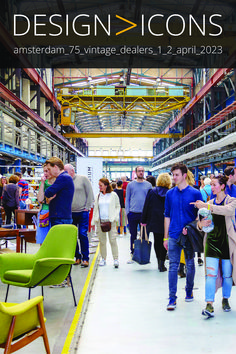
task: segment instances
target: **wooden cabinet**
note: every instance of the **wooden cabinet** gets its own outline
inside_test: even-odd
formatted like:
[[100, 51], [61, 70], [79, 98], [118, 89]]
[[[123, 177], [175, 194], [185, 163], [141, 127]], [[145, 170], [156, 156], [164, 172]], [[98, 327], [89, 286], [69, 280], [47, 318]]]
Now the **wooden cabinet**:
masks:
[[15, 210], [16, 222], [17, 225], [34, 225], [32, 218], [35, 215], [37, 219], [37, 215], [39, 211], [40, 210], [30, 210], [22, 209], [24, 210], [19, 209], [17, 210]]

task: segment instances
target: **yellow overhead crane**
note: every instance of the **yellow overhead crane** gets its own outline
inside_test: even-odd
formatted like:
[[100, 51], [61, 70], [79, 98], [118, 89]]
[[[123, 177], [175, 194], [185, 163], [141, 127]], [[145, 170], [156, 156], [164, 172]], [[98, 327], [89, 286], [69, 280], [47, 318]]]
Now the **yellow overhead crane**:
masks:
[[[188, 88], [182, 86], [164, 87], [159, 87], [155, 88], [151, 87], [138, 87], [100, 86], [93, 88], [81, 88], [77, 87], [69, 88], [62, 88], [58, 94], [57, 97], [62, 106], [61, 113], [61, 125], [74, 125], [79, 118], [79, 114], [83, 113], [91, 116], [118, 114], [132, 115], [136, 116], [138, 115], [153, 116], [179, 109], [186, 105], [190, 100]], [[68, 137], [78, 137], [78, 133], [76, 134], [65, 135]]]

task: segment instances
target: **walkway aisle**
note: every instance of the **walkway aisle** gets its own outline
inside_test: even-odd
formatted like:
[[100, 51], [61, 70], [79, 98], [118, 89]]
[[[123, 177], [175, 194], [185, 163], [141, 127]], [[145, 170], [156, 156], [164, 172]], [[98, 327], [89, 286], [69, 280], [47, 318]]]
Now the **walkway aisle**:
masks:
[[[77, 308], [74, 305], [74, 303], [71, 288], [51, 288], [48, 286], [44, 286], [44, 313], [47, 320], [46, 323], [46, 328], [48, 336], [51, 354], [60, 354], [62, 351], [70, 329]], [[85, 283], [88, 276], [89, 270], [91, 268], [82, 268], [79, 266], [72, 266], [72, 276], [76, 299], [78, 304]], [[8, 301], [11, 303], [18, 303], [26, 301], [28, 297], [28, 289], [24, 288], [11, 286], [9, 292]], [[16, 352], [19, 354], [44, 354], [45, 351], [42, 337]], [[0, 281], [0, 301], [4, 301], [7, 287], [8, 286]], [[37, 252], [39, 248], [38, 244], [29, 244], [27, 246], [27, 252], [32, 254]], [[41, 295], [41, 286], [31, 290], [31, 298]], [[94, 256], [91, 251], [90, 256], [90, 264], [92, 263]], [[0, 349], [0, 353], [2, 354], [4, 349]]]
[[221, 289], [217, 294], [215, 308], [215, 318], [207, 320], [201, 315], [201, 311], [204, 306], [204, 267], [196, 266], [196, 272], [194, 296], [194, 301], [190, 303], [185, 303], [185, 279], [178, 279], [178, 295], [176, 311], [167, 311], [166, 306], [168, 302], [168, 291], [167, 272], [161, 273], [157, 270], [157, 265], [153, 250], [150, 264], [143, 266], [136, 264], [126, 264], [129, 253], [129, 237], [118, 238], [118, 243], [120, 255], [120, 269], [114, 269], [111, 254], [108, 253], [107, 266], [99, 267], [92, 292], [79, 344], [77, 354], [142, 354], [146, 353], [151, 354], [159, 353], [164, 354], [173, 353], [177, 354], [210, 353], [218, 354], [232, 353], [235, 343], [236, 321], [236, 290], [233, 288], [232, 297], [230, 303], [233, 310], [229, 313], [224, 313], [221, 308]]

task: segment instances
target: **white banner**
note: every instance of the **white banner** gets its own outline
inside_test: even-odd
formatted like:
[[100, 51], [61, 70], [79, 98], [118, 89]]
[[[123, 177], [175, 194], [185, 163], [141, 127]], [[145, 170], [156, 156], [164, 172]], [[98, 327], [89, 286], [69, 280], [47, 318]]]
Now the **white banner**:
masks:
[[99, 190], [98, 185], [99, 179], [103, 177], [103, 159], [101, 158], [94, 158], [90, 157], [86, 158], [77, 157], [76, 169], [76, 173], [79, 175], [83, 175], [87, 177], [90, 181], [92, 185], [94, 194], [95, 197], [98, 194]]

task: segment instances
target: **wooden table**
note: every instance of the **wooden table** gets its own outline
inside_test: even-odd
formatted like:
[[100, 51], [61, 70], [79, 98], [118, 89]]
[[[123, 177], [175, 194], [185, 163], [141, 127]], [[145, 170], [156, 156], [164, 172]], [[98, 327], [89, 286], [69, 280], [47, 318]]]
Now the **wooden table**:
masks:
[[12, 229], [0, 228], [0, 238], [11, 237], [16, 237], [16, 252], [20, 252], [21, 248], [21, 238], [19, 233], [19, 229]]
[[12, 229], [0, 228], [0, 239], [3, 238], [3, 239], [7, 237], [16, 237], [16, 252], [22, 252], [23, 250], [23, 240], [26, 242], [36, 243], [36, 229]]
[[25, 254], [26, 252], [26, 246], [27, 242], [32, 243], [36, 243], [36, 229], [32, 229], [22, 228], [20, 229], [19, 230], [19, 235], [21, 240], [21, 244], [20, 251], [23, 252], [23, 241], [25, 241]]
[[[16, 252], [21, 252], [22, 250], [22, 244], [21, 240], [24, 236], [25, 241], [32, 242], [34, 242], [35, 237], [36, 233], [36, 229], [23, 229], [25, 228], [17, 229], [12, 229], [0, 228], [0, 238], [11, 237], [16, 237]], [[35, 215], [37, 219], [37, 215], [39, 211], [40, 210], [29, 210], [23, 209], [25, 210], [18, 209], [20, 210], [15, 210], [16, 220], [17, 225], [34, 225], [32, 218]]]
[[26, 251], [26, 246], [27, 242], [34, 243], [36, 243], [36, 226], [33, 221], [32, 218], [34, 215], [37, 219], [37, 217], [39, 210], [40, 209], [30, 209], [32, 210], [24, 209], [19, 209], [15, 210], [15, 217], [17, 226], [22, 225], [28, 226], [30, 225], [34, 225], [34, 229], [23, 228], [19, 229], [19, 235], [21, 239], [21, 252], [23, 252], [23, 239], [25, 242], [25, 253]]

